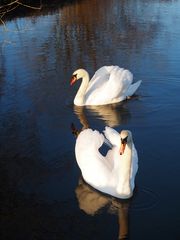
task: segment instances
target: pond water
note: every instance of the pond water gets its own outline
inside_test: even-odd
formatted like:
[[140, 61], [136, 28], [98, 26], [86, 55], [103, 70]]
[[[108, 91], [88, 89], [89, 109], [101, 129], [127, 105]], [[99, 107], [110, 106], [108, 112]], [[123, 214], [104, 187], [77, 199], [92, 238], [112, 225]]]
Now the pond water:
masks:
[[[94, 240], [112, 240], [124, 237], [135, 240], [144, 239], [149, 240], [170, 239], [175, 240], [180, 238], [180, 194], [179, 175], [180, 163], [178, 146], [180, 141], [180, 52], [180, 0], [158, 0], [128, 0], [124, 1], [112, 0], [81, 0], [45, 14], [13, 19], [0, 27], [0, 140], [2, 209], [1, 227], [2, 239], [53, 240], [59, 239]], [[79, 129], [87, 126], [102, 131], [107, 124], [119, 131], [124, 128], [132, 131], [135, 144], [139, 158], [139, 167], [136, 179], [136, 188], [133, 198], [127, 201], [122, 201], [100, 193], [89, 187], [81, 178], [81, 174], [75, 159], [74, 149], [76, 140], [71, 131], [71, 122]], [[133, 73], [135, 82], [141, 78], [142, 82], [135, 98], [112, 106], [105, 106], [97, 108], [78, 108], [73, 106], [73, 100], [78, 88], [79, 83], [70, 88], [70, 78], [74, 70], [81, 67], [87, 69], [91, 76], [102, 65], [118, 65], [128, 69]]]

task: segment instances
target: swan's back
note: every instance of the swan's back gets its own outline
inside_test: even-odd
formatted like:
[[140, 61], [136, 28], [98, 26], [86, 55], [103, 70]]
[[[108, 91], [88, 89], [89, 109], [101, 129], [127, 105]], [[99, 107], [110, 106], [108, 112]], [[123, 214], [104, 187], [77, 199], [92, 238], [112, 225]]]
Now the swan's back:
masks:
[[118, 102], [123, 100], [127, 97], [126, 93], [128, 89], [132, 83], [133, 79], [133, 77], [132, 73], [128, 70], [121, 68], [117, 66], [104, 66], [97, 70], [89, 83], [89, 85], [86, 91], [85, 97], [85, 101], [86, 105], [96, 105], [113, 103]]

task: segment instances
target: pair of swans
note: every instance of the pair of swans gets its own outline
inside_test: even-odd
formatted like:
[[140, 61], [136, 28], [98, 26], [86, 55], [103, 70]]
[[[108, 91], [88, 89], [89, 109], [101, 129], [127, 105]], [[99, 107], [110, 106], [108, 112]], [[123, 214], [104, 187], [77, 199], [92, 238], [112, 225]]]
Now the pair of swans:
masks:
[[[104, 135], [97, 131], [88, 128], [82, 131], [78, 136], [76, 141], [75, 150], [76, 159], [85, 181], [97, 190], [118, 198], [126, 199], [132, 197], [135, 184], [134, 185], [135, 178], [138, 168], [138, 159], [137, 152], [134, 145], [131, 132], [126, 130], [122, 130], [120, 134], [115, 130], [107, 126], [104, 131]], [[71, 79], [71, 86], [78, 80], [82, 78], [82, 82], [74, 100], [74, 104], [77, 106], [94, 105], [105, 105], [120, 102], [132, 96], [141, 84], [141, 80], [133, 84], [133, 76], [131, 72], [117, 66], [104, 66], [95, 72], [95, 74], [89, 82], [89, 75], [85, 69], [79, 69], [74, 72]], [[110, 149], [104, 157], [98, 149], [105, 143], [109, 145]]]

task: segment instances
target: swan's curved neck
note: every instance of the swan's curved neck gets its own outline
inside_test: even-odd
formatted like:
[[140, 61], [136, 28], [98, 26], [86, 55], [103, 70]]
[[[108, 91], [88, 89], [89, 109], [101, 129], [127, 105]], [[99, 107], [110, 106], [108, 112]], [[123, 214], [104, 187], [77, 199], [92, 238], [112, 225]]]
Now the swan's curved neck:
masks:
[[132, 158], [132, 142], [129, 142], [126, 147], [126, 149], [125, 156], [123, 156], [127, 159], [125, 159], [129, 170], [129, 175], [130, 173]]
[[132, 191], [130, 181], [131, 174], [132, 156], [132, 147], [133, 143], [131, 142], [129, 142], [126, 146], [126, 148], [124, 154], [122, 156], [122, 160], [121, 158], [122, 163], [120, 171], [120, 177], [117, 189], [118, 189], [119, 192], [124, 193], [124, 195], [129, 195], [129, 197], [132, 193]]
[[86, 90], [88, 86], [89, 80], [89, 76], [88, 72], [84, 70], [82, 73], [81, 77], [82, 79], [82, 81], [78, 91], [74, 99], [74, 104], [78, 106], [83, 106], [85, 102], [85, 96]]

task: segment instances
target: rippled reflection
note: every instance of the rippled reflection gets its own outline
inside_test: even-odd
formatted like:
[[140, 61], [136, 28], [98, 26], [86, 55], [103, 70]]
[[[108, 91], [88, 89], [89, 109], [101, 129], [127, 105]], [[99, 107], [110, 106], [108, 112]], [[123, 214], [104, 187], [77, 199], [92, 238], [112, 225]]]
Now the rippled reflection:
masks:
[[130, 199], [126, 200], [120, 200], [101, 193], [96, 190], [90, 186], [86, 183], [84, 181], [81, 177], [79, 181], [78, 185], [75, 191], [76, 192], [76, 196], [78, 200], [79, 204], [79, 208], [85, 212], [85, 213], [93, 216], [99, 213], [102, 209], [106, 207], [108, 212], [108, 213], [115, 214], [118, 216], [118, 222], [119, 226], [118, 239], [124, 239], [128, 237], [128, 222], [129, 214], [128, 214], [131, 201]]
[[131, 115], [127, 107], [126, 106], [126, 102], [128, 101], [124, 101], [124, 102], [116, 104], [112, 104], [99, 106], [92, 106], [84, 107], [74, 106], [74, 112], [77, 116], [84, 129], [89, 127], [90, 125], [88, 118], [89, 115], [94, 116], [98, 119], [102, 120], [106, 126], [114, 127], [122, 124], [128, 122], [129, 118], [131, 118]]
[[[124, 67], [124, 56], [126, 59], [131, 58], [132, 49], [141, 49], [145, 43], [151, 41], [158, 29], [158, 10], [154, 7], [151, 6], [151, 10], [150, 12], [147, 2], [142, 9], [138, 6], [143, 3], [136, 0], [136, 4], [128, 2], [115, 0], [111, 1], [107, 0], [95, 0], [89, 1], [85, 0], [75, 4], [74, 4], [60, 11], [59, 20], [59, 26], [55, 30], [56, 38], [59, 42], [59, 47], [65, 56], [63, 63], [64, 67], [70, 66], [74, 70], [79, 67], [83, 67], [93, 71], [93, 72], [101, 66], [103, 66], [105, 62], [113, 62], [117, 60], [117, 55], [122, 54], [122, 58], [120, 62]], [[146, 16], [146, 24], [143, 25], [138, 23], [143, 20], [144, 16]], [[121, 48], [126, 44], [125, 52], [120, 52]], [[113, 22], [115, 18], [117, 22]], [[61, 63], [63, 59], [59, 59]], [[133, 8], [130, 7], [133, 4]]]

